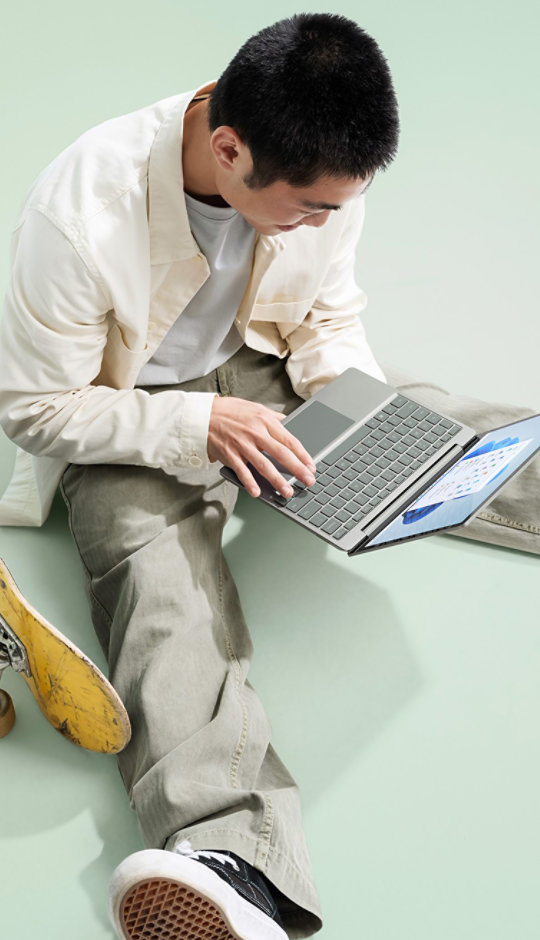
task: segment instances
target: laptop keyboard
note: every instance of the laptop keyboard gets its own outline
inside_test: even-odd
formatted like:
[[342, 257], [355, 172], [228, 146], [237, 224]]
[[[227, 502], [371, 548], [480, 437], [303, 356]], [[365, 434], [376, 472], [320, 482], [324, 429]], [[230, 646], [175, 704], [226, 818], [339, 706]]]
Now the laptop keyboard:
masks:
[[318, 462], [316, 483], [309, 487], [295, 481], [295, 495], [282, 503], [288, 510], [337, 541], [369, 515], [400, 485], [461, 430], [461, 426], [405, 397], [398, 395], [322, 460]]

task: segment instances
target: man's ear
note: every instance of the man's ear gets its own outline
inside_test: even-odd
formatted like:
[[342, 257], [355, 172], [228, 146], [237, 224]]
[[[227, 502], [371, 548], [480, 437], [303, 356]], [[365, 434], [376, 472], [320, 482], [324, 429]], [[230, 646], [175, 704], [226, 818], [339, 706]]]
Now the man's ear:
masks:
[[249, 158], [249, 152], [247, 147], [242, 142], [236, 131], [231, 126], [220, 126], [211, 134], [210, 144], [213, 155], [221, 169], [229, 172], [240, 164], [243, 164], [247, 155]]

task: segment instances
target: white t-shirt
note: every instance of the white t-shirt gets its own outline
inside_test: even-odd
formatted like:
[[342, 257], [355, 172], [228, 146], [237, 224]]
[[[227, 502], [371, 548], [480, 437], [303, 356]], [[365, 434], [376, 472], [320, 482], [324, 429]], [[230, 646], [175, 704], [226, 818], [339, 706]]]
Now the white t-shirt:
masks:
[[191, 230], [210, 267], [210, 276], [175, 322], [152, 357], [139, 374], [137, 385], [166, 385], [179, 383], [206, 375], [230, 358], [244, 344], [235, 326], [234, 321], [251, 273], [255, 235], [255, 231], [237, 211], [230, 207], [214, 207], [201, 202], [185, 194], [188, 216]]

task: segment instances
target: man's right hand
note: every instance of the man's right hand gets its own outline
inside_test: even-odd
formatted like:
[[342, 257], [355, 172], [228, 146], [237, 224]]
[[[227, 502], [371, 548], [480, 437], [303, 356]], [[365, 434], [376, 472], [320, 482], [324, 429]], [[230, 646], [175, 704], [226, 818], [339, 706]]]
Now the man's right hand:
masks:
[[293, 490], [268, 457], [272, 457], [293, 475], [308, 486], [315, 482], [314, 473], [316, 467], [311, 457], [300, 442], [283, 427], [282, 422], [285, 416], [261, 404], [238, 398], [215, 396], [211, 412], [208, 435], [208, 456], [211, 462], [218, 460], [233, 470], [250, 495], [256, 497], [260, 495], [260, 489], [247, 464], [251, 464], [261, 475], [267, 479], [273, 488], [287, 498], [293, 495]]

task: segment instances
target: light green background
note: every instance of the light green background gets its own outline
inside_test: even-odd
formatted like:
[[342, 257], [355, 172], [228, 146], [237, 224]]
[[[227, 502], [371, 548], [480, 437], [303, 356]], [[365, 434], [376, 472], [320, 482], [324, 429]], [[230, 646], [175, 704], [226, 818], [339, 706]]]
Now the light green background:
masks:
[[[252, 678], [267, 705], [279, 750], [302, 786], [307, 833], [326, 917], [323, 940], [537, 940], [540, 935], [540, 822], [538, 558], [447, 537], [437, 537], [350, 561], [244, 497], [228, 529], [227, 555], [239, 584], [257, 649]], [[536, 2], [369, 0], [361, 5], [345, 0], [336, 11], [354, 17], [378, 39], [391, 64], [401, 105], [403, 129], [399, 159], [370, 189], [366, 227], [358, 258], [358, 278], [371, 298], [365, 321], [377, 355], [459, 391], [538, 406], [538, 322], [539, 8]], [[38, 171], [78, 134], [99, 121], [202, 83], [220, 72], [243, 39], [260, 27], [299, 8], [281, 1], [267, 7], [239, 2], [190, 4], [167, 0], [96, 0], [91, 4], [65, 0], [18, 0], [3, 9], [1, 62], [2, 120], [0, 231], [0, 288], [8, 282], [10, 230], [25, 192]], [[17, 702], [18, 722], [10, 737], [0, 742], [0, 902], [2, 935], [17, 940], [103, 940], [112, 936], [106, 920], [105, 894], [112, 867], [141, 844], [113, 759], [75, 750], [46, 724], [17, 675], [4, 680]], [[0, 551], [32, 603], [104, 666], [85, 605], [78, 559], [71, 544], [61, 503], [41, 530], [0, 530]], [[0, 487], [8, 480], [14, 450], [4, 437], [0, 441]]]

